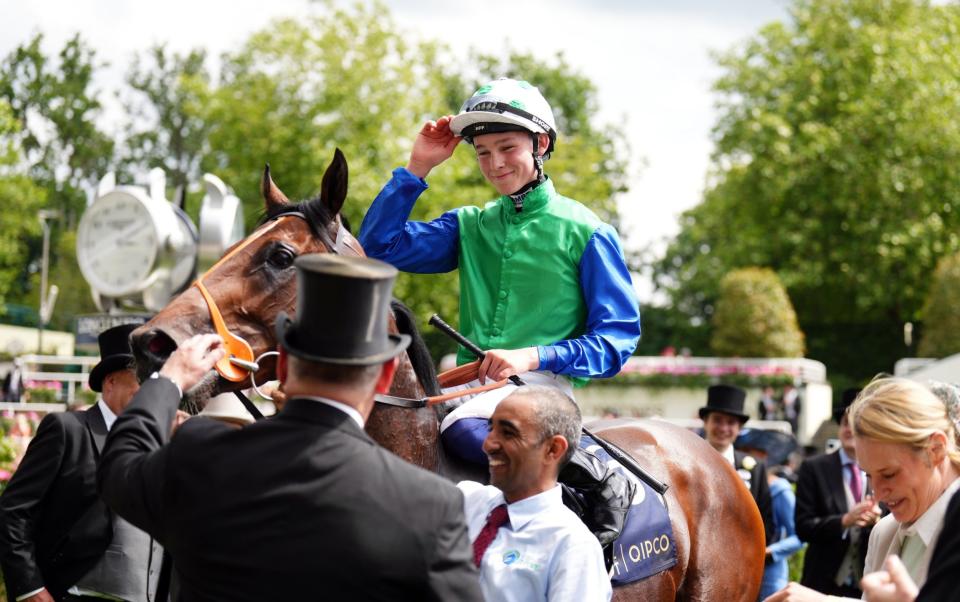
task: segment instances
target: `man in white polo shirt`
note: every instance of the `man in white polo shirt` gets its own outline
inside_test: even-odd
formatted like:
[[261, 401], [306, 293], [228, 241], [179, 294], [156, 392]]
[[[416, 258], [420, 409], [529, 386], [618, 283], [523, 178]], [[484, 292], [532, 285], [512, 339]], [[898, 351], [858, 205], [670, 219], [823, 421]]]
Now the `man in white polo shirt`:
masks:
[[480, 568], [481, 589], [487, 601], [574, 600], [582, 601], [609, 600], [613, 593], [600, 546], [595, 537], [575, 514], [564, 506], [557, 477], [579, 443], [581, 420], [579, 409], [570, 398], [555, 388], [530, 385], [522, 387], [499, 403], [490, 420], [490, 431], [482, 447], [489, 458], [490, 486], [464, 480], [458, 485], [465, 495], [465, 512], [476, 565]]

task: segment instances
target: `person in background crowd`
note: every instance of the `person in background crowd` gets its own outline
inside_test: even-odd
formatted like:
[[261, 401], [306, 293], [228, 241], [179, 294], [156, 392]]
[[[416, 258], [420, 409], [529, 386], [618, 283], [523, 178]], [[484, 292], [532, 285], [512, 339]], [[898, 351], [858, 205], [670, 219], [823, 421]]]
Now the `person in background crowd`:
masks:
[[574, 401], [555, 388], [532, 385], [519, 388], [499, 404], [490, 420], [490, 431], [482, 446], [489, 457], [490, 486], [466, 480], [458, 484], [464, 494], [465, 512], [474, 549], [474, 561], [480, 569], [480, 582], [486, 602], [544, 600], [557, 602], [610, 600], [612, 594], [611, 585], [598, 541], [578, 517], [562, 503], [558, 474], [577, 448], [581, 430], [581, 414]]
[[134, 360], [128, 338], [135, 325], [123, 325], [103, 331], [98, 338], [101, 359], [88, 376], [90, 388], [102, 394], [96, 405], [83, 412], [52, 412], [44, 418], [19, 467], [0, 499], [0, 564], [11, 600], [36, 602], [89, 599], [147, 600], [156, 588], [162, 552], [149, 536], [111, 512], [97, 494], [95, 477], [98, 460], [108, 433], [117, 418], [129, 404], [139, 385], [133, 369]]
[[758, 403], [758, 416], [760, 420], [775, 420], [778, 416], [778, 403], [774, 396], [774, 388], [768, 385], [763, 388], [761, 397]]
[[735, 450], [733, 446], [743, 426], [750, 418], [744, 413], [745, 391], [738, 387], [727, 385], [713, 385], [708, 388], [707, 405], [699, 409], [699, 415], [704, 423], [704, 430], [706, 441], [731, 464], [746, 484], [758, 506], [764, 525], [767, 545], [772, 543], [774, 535], [772, 502], [767, 478], [765, 465], [751, 456]]
[[277, 372], [288, 398], [278, 415], [241, 428], [211, 418], [192, 417], [170, 438], [170, 426], [183, 392], [199, 382], [225, 353], [218, 335], [198, 335], [182, 343], [160, 370], [145, 381], [127, 413], [119, 419], [105, 446], [98, 477], [103, 498], [112, 508], [168, 545], [182, 600], [375, 600], [478, 601], [482, 598], [469, 551], [462, 496], [453, 484], [406, 462], [376, 444], [362, 429], [378, 394], [389, 391], [400, 355], [409, 344], [409, 336], [387, 334], [387, 319], [396, 269], [374, 259], [317, 253], [295, 259], [298, 287], [296, 321], [281, 313], [275, 326], [279, 349]]
[[767, 477], [772, 501], [774, 537], [766, 549], [767, 559], [759, 596], [759, 601], [786, 586], [789, 579], [788, 558], [798, 551], [803, 545], [796, 535], [794, 519], [795, 509], [795, 498], [792, 486], [788, 480], [779, 476], [790, 455], [797, 448], [797, 441], [793, 436], [780, 432], [753, 428], [743, 430], [735, 443], [736, 449], [749, 453], [763, 460], [767, 465]]
[[785, 385], [780, 404], [783, 415], [783, 419], [790, 423], [792, 431], [795, 435], [797, 432], [799, 416], [802, 408], [802, 401], [798, 389], [792, 385]]
[[847, 411], [861, 389], [847, 389], [842, 393], [840, 406], [834, 413], [834, 419], [839, 425], [840, 447], [837, 451], [808, 459], [801, 465], [798, 473], [796, 519], [797, 535], [808, 545], [800, 584], [823, 593], [845, 597], [858, 598], [861, 594], [857, 584], [862, 576], [870, 530], [880, 516], [880, 510], [866, 490], [866, 475], [857, 463], [857, 450]]
[[[899, 555], [912, 580], [921, 587], [925, 583], [935, 542], [943, 527], [945, 513], [951, 498], [960, 486], [960, 453], [957, 446], [956, 403], [941, 399], [925, 386], [908, 379], [886, 377], [876, 379], [861, 392], [847, 412], [855, 440], [857, 460], [872, 480], [877, 499], [888, 507], [891, 513], [879, 521], [870, 534], [864, 570], [867, 574], [880, 570], [889, 556]], [[787, 588], [769, 597], [767, 602], [824, 602], [831, 597], [797, 584], [790, 584]]]

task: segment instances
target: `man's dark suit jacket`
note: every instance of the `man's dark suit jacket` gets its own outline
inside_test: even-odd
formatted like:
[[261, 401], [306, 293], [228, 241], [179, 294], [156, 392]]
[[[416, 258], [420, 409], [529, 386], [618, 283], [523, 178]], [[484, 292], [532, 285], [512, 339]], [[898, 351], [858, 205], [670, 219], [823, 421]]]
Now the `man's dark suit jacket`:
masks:
[[42, 421], [21, 463], [0, 499], [0, 563], [10, 599], [44, 587], [56, 598], [60, 597], [96, 564], [113, 538], [110, 512], [96, 493], [96, 463], [108, 433], [100, 408], [95, 406], [86, 411], [49, 413]]
[[934, 549], [928, 571], [927, 580], [919, 592], [916, 602], [957, 602], [960, 598], [960, 587], [958, 587], [958, 575], [960, 575], [960, 494], [954, 494], [945, 513], [943, 527]]
[[182, 600], [481, 600], [478, 576], [473, 566], [460, 493], [450, 482], [409, 464], [380, 447], [343, 411], [310, 399], [290, 399], [279, 414], [238, 430], [209, 418], [191, 418], [165, 446], [179, 397], [176, 386], [166, 379], [148, 379], [110, 432], [98, 478], [105, 501], [120, 515], [157, 538], [172, 555]]
[[[840, 455], [837, 451], [805, 460], [799, 469], [796, 496], [795, 524], [798, 537], [809, 544], [804, 563], [801, 584], [824, 593], [834, 595], [853, 595], [856, 591], [836, 585], [835, 578], [850, 544], [849, 537], [845, 538], [842, 517], [849, 509], [845, 492]], [[862, 529], [860, 537], [860, 569], [863, 569], [870, 529]]]
[[[775, 535], [773, 525], [773, 512], [772, 499], [766, 474], [766, 464], [742, 452], [734, 451], [734, 466], [738, 473], [742, 470], [749, 473], [749, 479], [743, 479], [749, 485], [750, 491], [759, 509], [764, 526], [767, 545], [773, 542]], [[754, 461], [750, 468], [744, 467], [744, 460], [748, 456]], [[741, 474], [741, 479], [745, 476]]]

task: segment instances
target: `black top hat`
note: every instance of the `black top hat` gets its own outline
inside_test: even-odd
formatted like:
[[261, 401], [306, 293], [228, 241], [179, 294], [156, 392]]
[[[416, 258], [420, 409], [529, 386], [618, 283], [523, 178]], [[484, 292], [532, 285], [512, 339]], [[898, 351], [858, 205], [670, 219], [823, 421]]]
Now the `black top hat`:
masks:
[[712, 412], [718, 412], [730, 415], [739, 419], [742, 424], [746, 422], [750, 417], [744, 413], [744, 404], [746, 396], [746, 392], [738, 386], [722, 385], [713, 385], [708, 388], [708, 393], [707, 406], [699, 408], [699, 415], [701, 419], [706, 420], [707, 415]]
[[397, 273], [396, 267], [374, 259], [328, 254], [310, 254], [296, 259], [298, 295], [296, 319], [292, 320], [282, 311], [277, 318], [276, 331], [278, 340], [290, 354], [307, 360], [336, 364], [362, 366], [385, 362], [402, 352], [410, 343], [410, 336], [388, 334], [387, 329], [393, 283]]
[[134, 359], [129, 339], [130, 333], [140, 325], [138, 324], [126, 324], [107, 329], [99, 334], [98, 339], [101, 361], [94, 366], [89, 375], [88, 382], [91, 389], [96, 392], [101, 392], [103, 380], [107, 375], [115, 371], [126, 369], [133, 365]]
[[834, 410], [833, 417], [834, 421], [839, 424], [850, 405], [851, 405], [862, 390], [861, 388], [848, 388], [843, 391], [841, 395], [841, 404]]

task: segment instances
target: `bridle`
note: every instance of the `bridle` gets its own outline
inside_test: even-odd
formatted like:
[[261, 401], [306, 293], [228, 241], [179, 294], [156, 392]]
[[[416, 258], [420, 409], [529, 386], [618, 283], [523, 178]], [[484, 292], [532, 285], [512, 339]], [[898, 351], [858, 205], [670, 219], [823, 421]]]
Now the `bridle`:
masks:
[[[222, 264], [244, 250], [247, 246], [275, 228], [287, 218], [298, 218], [310, 223], [305, 214], [300, 212], [287, 212], [273, 218], [232, 249], [193, 282], [206, 304], [215, 329], [223, 340], [227, 353], [216, 363], [215, 368], [219, 375], [231, 382], [240, 382], [249, 377], [254, 389], [265, 398], [270, 398], [259, 391], [255, 379], [255, 374], [259, 369], [259, 362], [266, 357], [277, 355], [276, 351], [267, 351], [255, 358], [252, 348], [246, 340], [230, 331], [225, 322], [213, 296], [202, 281]], [[336, 254], [346, 254], [365, 255], [355, 239], [349, 238], [338, 216], [334, 216], [338, 226], [335, 242], [329, 252]], [[237, 392], [239, 397], [242, 393]]]

